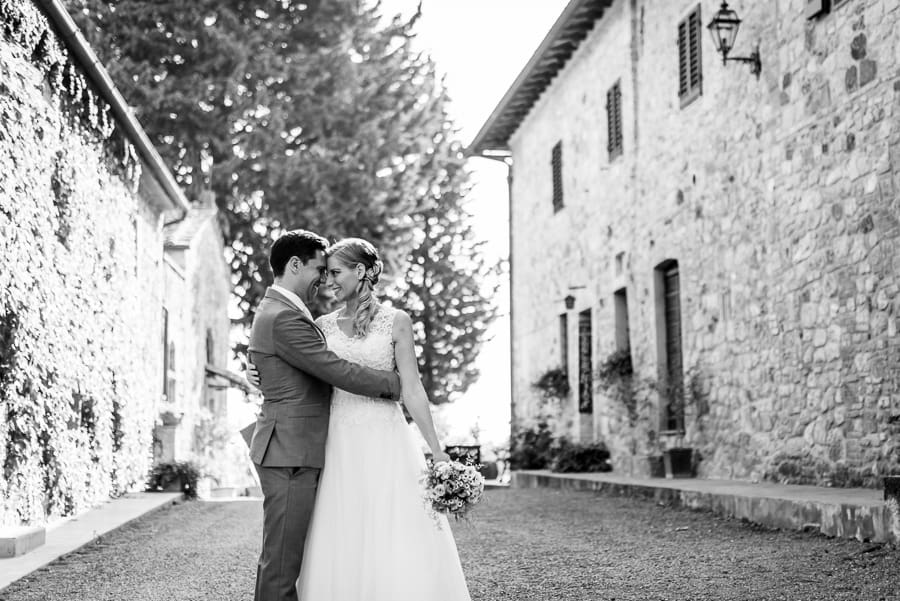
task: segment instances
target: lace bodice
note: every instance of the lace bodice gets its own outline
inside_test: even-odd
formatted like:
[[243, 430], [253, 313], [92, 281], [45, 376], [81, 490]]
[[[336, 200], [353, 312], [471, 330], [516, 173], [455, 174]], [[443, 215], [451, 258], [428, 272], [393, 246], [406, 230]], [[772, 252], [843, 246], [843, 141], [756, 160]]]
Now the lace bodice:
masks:
[[[393, 335], [393, 325], [396, 309], [381, 305], [371, 323], [368, 334], [362, 338], [350, 337], [341, 330], [337, 323], [338, 311], [320, 317], [316, 322], [325, 334], [329, 349], [346, 360], [368, 367], [381, 370], [395, 370]], [[338, 422], [351, 423], [370, 423], [374, 420], [381, 420], [403, 418], [398, 403], [353, 394], [336, 388], [332, 402], [331, 424]]]

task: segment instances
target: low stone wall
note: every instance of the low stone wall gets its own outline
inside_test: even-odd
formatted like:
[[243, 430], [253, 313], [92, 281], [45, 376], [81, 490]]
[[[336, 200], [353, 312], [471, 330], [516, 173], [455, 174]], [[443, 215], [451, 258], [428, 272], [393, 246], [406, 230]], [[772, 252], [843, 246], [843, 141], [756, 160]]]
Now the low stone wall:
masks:
[[812, 486], [808, 497], [794, 491], [789, 495], [759, 491], [748, 493], [728, 487], [728, 482], [694, 484], [685, 481], [641, 480], [611, 475], [596, 476], [592, 475], [555, 474], [547, 472], [520, 471], [512, 473], [512, 486], [523, 488], [535, 488], [539, 487], [593, 491], [614, 495], [648, 499], [658, 503], [697, 510], [710, 511], [718, 515], [747, 521], [765, 526], [789, 530], [811, 530], [830, 536], [876, 542], [900, 542], [900, 518], [894, 506], [874, 500], [858, 502], [816, 498], [816, 488]]

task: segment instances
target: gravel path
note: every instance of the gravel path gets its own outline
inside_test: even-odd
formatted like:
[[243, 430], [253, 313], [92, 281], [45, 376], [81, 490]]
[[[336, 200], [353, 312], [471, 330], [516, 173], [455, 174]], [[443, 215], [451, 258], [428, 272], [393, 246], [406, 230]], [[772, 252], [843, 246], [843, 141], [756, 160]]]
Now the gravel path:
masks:
[[[900, 601], [900, 551], [877, 545], [829, 539], [818, 535], [773, 531], [690, 511], [657, 506], [647, 501], [600, 496], [593, 493], [549, 490], [491, 490], [470, 523], [453, 526], [474, 601], [649, 601], [754, 600], [827, 601]], [[251, 601], [262, 509], [258, 500], [210, 503], [187, 503], [154, 513], [57, 562], [0, 592], [0, 601], [65, 601], [142, 600]]]

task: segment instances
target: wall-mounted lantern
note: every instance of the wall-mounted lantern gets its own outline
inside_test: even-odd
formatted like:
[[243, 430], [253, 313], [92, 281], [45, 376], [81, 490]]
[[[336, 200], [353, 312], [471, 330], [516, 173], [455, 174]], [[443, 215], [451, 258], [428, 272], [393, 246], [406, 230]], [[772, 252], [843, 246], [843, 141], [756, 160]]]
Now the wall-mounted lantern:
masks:
[[735, 61], [749, 63], [751, 72], [759, 78], [761, 71], [761, 59], [758, 45], [749, 57], [730, 57], [729, 53], [733, 48], [741, 22], [736, 13], [728, 7], [728, 3], [723, 0], [720, 8], [709, 24], [708, 28], [712, 36], [717, 51], [722, 54], [724, 65], [729, 61]]
[[569, 294], [563, 299], [565, 304], [565, 309], [569, 310], [573, 309], [575, 305], [575, 298], [573, 295]]

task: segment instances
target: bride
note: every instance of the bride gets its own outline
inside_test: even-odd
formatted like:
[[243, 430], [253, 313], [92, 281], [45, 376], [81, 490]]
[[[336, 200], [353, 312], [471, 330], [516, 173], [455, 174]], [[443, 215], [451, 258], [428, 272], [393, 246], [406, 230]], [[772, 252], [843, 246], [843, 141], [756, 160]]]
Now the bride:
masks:
[[[398, 404], [365, 397], [334, 389], [324, 463], [297, 587], [298, 596], [301, 601], [471, 601], [453, 537], [445, 516], [435, 517], [426, 510], [419, 480], [427, 465]], [[382, 267], [377, 250], [368, 241], [348, 237], [326, 250], [328, 280], [342, 308], [315, 321], [325, 334], [329, 349], [345, 359], [371, 368], [399, 371], [403, 402], [429, 446], [436, 462], [450, 460], [440, 445], [418, 371], [410, 315], [377, 302], [374, 292]]]

